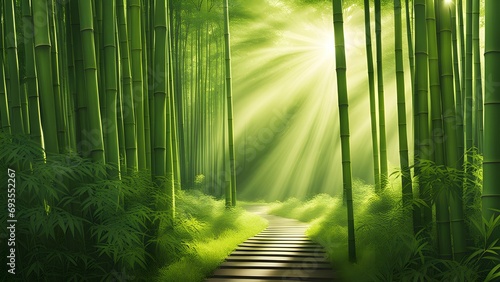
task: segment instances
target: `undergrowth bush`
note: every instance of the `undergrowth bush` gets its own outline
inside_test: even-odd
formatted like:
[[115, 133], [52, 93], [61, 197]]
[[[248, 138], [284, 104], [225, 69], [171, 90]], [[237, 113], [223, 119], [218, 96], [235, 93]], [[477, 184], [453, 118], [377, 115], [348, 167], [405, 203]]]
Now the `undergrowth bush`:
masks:
[[[8, 167], [16, 170], [16, 181], [15, 205], [16, 213], [16, 265], [15, 276], [2, 271], [3, 281], [12, 281], [16, 279], [23, 281], [115, 281], [126, 277], [131, 278], [139, 269], [145, 269], [148, 258], [145, 248], [151, 241], [145, 234], [146, 230], [144, 223], [156, 216], [150, 209], [151, 195], [155, 195], [154, 186], [145, 173], [132, 176], [123, 176], [121, 181], [107, 179], [107, 171], [114, 168], [95, 163], [71, 153], [65, 154], [45, 155], [38, 145], [23, 136], [15, 136], [1, 135], [0, 140], [0, 171], [7, 172]], [[0, 244], [4, 249], [7, 245], [6, 229], [2, 229]], [[0, 215], [0, 222], [6, 222], [7, 216], [5, 208]], [[0, 202], [7, 203], [6, 193], [0, 193]], [[7, 183], [6, 174], [1, 172], [0, 183]], [[2, 262], [6, 265], [6, 256], [2, 256]]]
[[[348, 262], [347, 245], [347, 223], [346, 208], [342, 203], [342, 198], [321, 194], [305, 202], [294, 199], [272, 204], [270, 212], [277, 215], [294, 218], [312, 223], [306, 232], [311, 238], [324, 246], [330, 259], [345, 281], [498, 281], [500, 277], [500, 249], [499, 238], [492, 238], [493, 230], [500, 227], [500, 217], [485, 220], [481, 218], [480, 193], [481, 171], [478, 160], [466, 164], [474, 174], [466, 179], [466, 187], [463, 195], [466, 211], [469, 242], [472, 247], [467, 257], [460, 261], [449, 260], [438, 258], [435, 245], [436, 231], [432, 228], [429, 241], [423, 233], [414, 235], [410, 213], [403, 210], [401, 199], [401, 186], [391, 185], [376, 195], [373, 186], [363, 184], [359, 181], [354, 183], [353, 190], [356, 245], [358, 261], [355, 265]], [[453, 171], [430, 162], [425, 164], [427, 172], [436, 174], [427, 176], [435, 181], [435, 186], [450, 182], [465, 176], [457, 171]], [[429, 187], [434, 192], [439, 191], [433, 187]], [[421, 204], [418, 200], [415, 204]]]
[[[7, 172], [9, 168], [16, 171], [15, 213], [17, 219], [15, 248], [16, 262], [15, 275], [2, 271], [0, 281], [144, 281], [157, 278], [159, 268], [180, 268], [199, 280], [215, 268], [238, 243], [262, 230], [266, 224], [261, 218], [247, 214], [241, 208], [226, 212], [223, 202], [195, 191], [176, 193], [177, 209], [173, 226], [161, 226], [159, 233], [152, 237], [148, 225], [155, 221], [165, 222], [168, 212], [155, 210], [156, 204], [166, 200], [166, 195], [162, 194], [147, 172], [121, 176], [121, 180], [110, 180], [108, 173], [113, 167], [95, 163], [72, 153], [46, 155], [40, 147], [26, 137], [0, 134], [0, 183], [7, 185]], [[0, 232], [0, 243], [3, 254], [8, 254], [7, 240], [9, 236], [5, 227]], [[0, 212], [0, 221], [5, 224], [8, 216], [6, 208]], [[7, 204], [7, 191], [0, 194], [0, 202]], [[163, 256], [152, 257], [151, 245], [161, 249], [155, 253]], [[6, 267], [7, 257], [2, 254], [1, 263]], [[175, 281], [191, 281], [178, 275]], [[214, 255], [213, 251], [220, 251], [219, 255]]]
[[165, 266], [160, 269], [159, 274], [155, 277], [154, 281], [192, 282], [203, 281], [204, 277], [209, 275], [241, 242], [263, 230], [267, 225], [266, 220], [254, 214], [249, 213], [238, 207], [227, 210], [223, 200], [217, 200], [198, 191], [181, 191], [177, 200], [177, 217], [178, 223], [174, 227], [173, 232], [167, 234], [160, 240], [164, 240], [162, 244], [169, 242], [174, 245], [180, 243], [184, 248], [171, 253]]

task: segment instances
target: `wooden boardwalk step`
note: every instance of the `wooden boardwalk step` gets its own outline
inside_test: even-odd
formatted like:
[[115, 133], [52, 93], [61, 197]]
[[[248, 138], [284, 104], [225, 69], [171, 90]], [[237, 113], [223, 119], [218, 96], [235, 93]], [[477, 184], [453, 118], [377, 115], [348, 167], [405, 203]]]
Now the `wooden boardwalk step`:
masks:
[[274, 268], [303, 269], [332, 269], [329, 263], [325, 261], [317, 262], [287, 262], [253, 261], [242, 261], [238, 262], [234, 261], [227, 261], [220, 265], [220, 268], [263, 268], [261, 269], [270, 268]]
[[259, 248], [259, 247], [280, 248], [295, 248], [310, 249], [314, 249], [319, 248], [317, 249], [321, 249], [323, 248], [319, 245], [315, 244], [297, 244], [299, 243], [293, 244], [289, 244], [285, 243], [281, 244], [263, 243], [242, 243], [238, 246], [241, 247], [255, 247]]
[[312, 252], [325, 254], [324, 250], [317, 248], [302, 248], [298, 247], [294, 248], [288, 247], [247, 247], [241, 246], [236, 249], [236, 251], [254, 251], [252, 252], [258, 251], [277, 252], [284, 251], [289, 252], [310, 253]]

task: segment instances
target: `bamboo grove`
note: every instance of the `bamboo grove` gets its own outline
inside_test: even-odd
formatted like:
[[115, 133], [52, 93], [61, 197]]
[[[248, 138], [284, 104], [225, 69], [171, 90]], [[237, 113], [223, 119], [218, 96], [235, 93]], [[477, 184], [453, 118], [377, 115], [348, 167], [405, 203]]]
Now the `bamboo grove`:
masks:
[[[403, 62], [402, 2], [393, 0], [394, 14], [394, 48], [397, 105], [389, 105], [396, 107], [398, 112], [400, 163], [400, 172], [403, 206], [411, 215], [415, 232], [429, 238], [435, 227], [437, 252], [440, 258], [460, 261], [466, 257], [472, 240], [468, 235], [473, 223], [466, 222], [464, 214], [470, 209], [476, 189], [483, 187], [482, 197], [483, 215], [487, 227], [498, 220], [498, 185], [493, 184], [499, 172], [497, 164], [498, 151], [495, 147], [497, 129], [493, 128], [493, 124], [498, 121], [498, 76], [494, 66], [498, 57], [498, 37], [494, 30], [497, 21], [492, 12], [498, 1], [486, 1], [486, 13], [485, 75], [486, 81], [483, 88], [481, 59], [479, 14], [481, 1], [477, 0], [455, 1], [435, 0], [423, 0], [405, 1], [406, 24], [411, 81], [405, 81]], [[380, 0], [374, 0], [376, 44], [376, 79], [374, 73], [371, 36], [370, 1], [364, 1], [368, 85], [370, 105], [375, 183], [377, 192], [383, 190], [387, 184], [387, 168], [385, 130], [385, 113], [384, 96], [389, 94], [384, 92], [382, 59]], [[343, 36], [336, 39], [337, 71], [339, 103], [341, 124], [348, 123], [346, 95], [347, 87], [340, 74], [346, 70]], [[341, 129], [344, 184], [349, 222], [354, 221], [352, 209], [351, 180], [349, 148], [344, 149], [344, 143], [348, 143], [349, 129]], [[411, 83], [413, 96], [414, 164], [410, 166], [407, 132], [409, 128], [406, 119], [405, 83]], [[337, 34], [337, 22], [342, 22], [341, 0], [333, 0], [335, 30]], [[354, 249], [354, 230], [349, 230], [349, 256], [352, 261], [356, 260]], [[474, 166], [480, 162], [483, 155], [484, 183], [480, 182]], [[498, 231], [489, 240], [495, 244]], [[375, 79], [378, 87], [375, 93]]]
[[[227, 207], [236, 205], [236, 189], [234, 167], [233, 134], [228, 5], [226, 1], [113, 0], [109, 1], [79, 0], [62, 1], [54, 0], [7, 0], [1, 4], [0, 53], [0, 121], [4, 142], [27, 136], [31, 142], [43, 150], [39, 157], [46, 163], [56, 160], [58, 155], [75, 156], [91, 161], [98, 166], [82, 181], [89, 181], [93, 178], [114, 182], [116, 210], [130, 207], [128, 200], [123, 198], [121, 185], [147, 175], [160, 199], [149, 196], [149, 210], [161, 212], [164, 216], [152, 216], [145, 225], [146, 238], [156, 240], [160, 229], [168, 229], [175, 221], [175, 206], [176, 190], [200, 186], [213, 195], [227, 195]], [[74, 212], [75, 205], [69, 207], [62, 205], [58, 199], [42, 198], [46, 209]], [[159, 250], [155, 243], [144, 241], [151, 256], [157, 256]], [[31, 164], [17, 161], [16, 168], [29, 171]], [[63, 179], [61, 185], [69, 187], [76, 185], [69, 179]], [[66, 242], [75, 244], [79, 239], [66, 237]], [[90, 234], [82, 234], [87, 242], [92, 242]], [[100, 209], [91, 211], [94, 218]], [[98, 170], [99, 166], [104, 166], [106, 171]]]
[[[169, 240], [176, 235], [176, 201], [181, 189], [196, 189], [225, 200], [227, 208], [236, 206], [236, 182], [239, 169], [236, 162], [229, 15], [232, 5], [244, 5], [245, 1], [207, 0], [4, 0], [0, 7], [0, 169], [10, 165], [24, 177], [18, 193], [26, 221], [19, 225], [20, 252], [27, 258], [19, 267], [25, 271], [24, 280], [41, 277], [47, 280], [90, 280], [110, 275], [110, 269], [125, 269], [133, 273], [162, 261], [175, 246]], [[356, 262], [355, 211], [358, 203], [354, 202], [351, 155], [351, 134], [349, 126], [350, 60], [346, 55], [349, 25], [342, 14], [350, 7], [364, 10], [363, 48], [366, 52], [366, 95], [369, 105], [374, 190], [381, 194], [390, 184], [390, 177], [396, 174], [400, 183], [402, 209], [416, 236], [424, 238], [440, 259], [465, 260], [475, 243], [470, 233], [474, 223], [467, 219], [475, 200], [482, 200], [482, 227], [498, 226], [500, 205], [500, 151], [497, 145], [500, 108], [500, 41], [497, 29], [500, 24], [494, 13], [500, 9], [499, 0], [373, 0], [332, 0], [333, 20], [331, 28], [335, 41], [336, 90], [338, 100], [341, 162], [331, 170], [342, 168], [343, 193], [347, 208], [348, 255], [351, 262]], [[388, 129], [386, 125], [386, 111], [389, 107], [397, 110], [399, 162], [397, 173], [391, 173], [388, 161]], [[382, 35], [389, 27], [394, 33], [394, 49], [390, 51]], [[387, 72], [395, 78], [396, 89], [393, 94], [387, 90]], [[488, 244], [498, 244], [499, 227], [488, 236]], [[389, 12], [393, 18], [391, 25], [383, 25], [383, 16]], [[484, 39], [481, 43], [481, 12], [484, 8]], [[395, 65], [388, 64], [383, 55], [390, 52]], [[411, 88], [412, 100], [405, 99], [406, 90]], [[300, 0], [300, 5], [321, 2]], [[47, 263], [37, 262], [39, 257], [47, 257]], [[240, 9], [239, 17], [249, 19]]]

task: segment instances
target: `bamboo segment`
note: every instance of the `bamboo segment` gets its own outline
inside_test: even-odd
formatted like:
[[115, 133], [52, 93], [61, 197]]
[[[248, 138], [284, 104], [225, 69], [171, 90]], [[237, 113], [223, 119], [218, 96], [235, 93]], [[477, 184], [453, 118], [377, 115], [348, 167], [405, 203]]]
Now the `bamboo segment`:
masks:
[[7, 0], [4, 2], [5, 38], [5, 56], [6, 63], [5, 68], [9, 71], [7, 71], [9, 82], [6, 87], [9, 101], [10, 111], [11, 130], [13, 134], [22, 134], [25, 132], [23, 118], [21, 99], [21, 91], [22, 91], [20, 82], [19, 71], [16, 24], [15, 21], [14, 0]]
[[167, 25], [166, 4], [166, 0], [156, 0], [155, 7], [154, 36], [155, 36], [154, 59], [154, 66], [155, 76], [159, 76], [163, 77], [154, 82], [154, 124], [153, 147], [154, 161], [153, 166], [154, 172], [153, 177], [156, 183], [164, 190], [169, 199], [165, 208], [171, 219], [175, 217], [174, 210], [174, 184], [171, 175], [167, 174], [168, 166], [172, 167], [171, 150], [171, 140], [170, 136], [167, 132], [167, 127], [170, 127], [170, 120], [166, 120], [169, 111], [168, 92], [167, 67], [168, 63], [167, 56]]
[[105, 162], [102, 125], [99, 100], [99, 90], [97, 76], [97, 67], [94, 37], [93, 16], [91, 0], [79, 0], [80, 33], [82, 42], [83, 56], [84, 71], [87, 94], [88, 108], [89, 143], [89, 152], [93, 161], [98, 162]]
[[[500, 174], [500, 148], [498, 145], [500, 134], [498, 123], [500, 119], [500, 90], [498, 78], [500, 77], [500, 39], [497, 35], [500, 24], [500, 19], [497, 14], [500, 9], [500, 1], [494, 0], [486, 0], [485, 3], [485, 63], [485, 73], [488, 75], [485, 81], [484, 112], [484, 145], [483, 178], [482, 210], [483, 216], [488, 220], [493, 216], [498, 216], [500, 208], [500, 186], [498, 185]], [[500, 232], [497, 228], [494, 238], [498, 238]]]
[[229, 28], [228, 0], [223, 0], [224, 19], [225, 49], [225, 55], [226, 61], [225, 65], [226, 77], [227, 110], [228, 116], [228, 144], [230, 168], [231, 190], [231, 206], [236, 206], [236, 183], [235, 160], [234, 138], [233, 111], [232, 84], [231, 69], [231, 56]]
[[349, 120], [348, 103], [347, 80], [346, 72], [347, 68], [346, 64], [343, 15], [342, 0], [333, 0], [333, 12], [335, 45], [335, 56], [337, 79], [337, 90], [339, 110], [340, 128], [341, 146], [342, 168], [344, 191], [346, 197], [347, 207], [348, 233], [348, 247], [349, 261], [356, 262], [355, 234], [354, 225], [354, 219], [352, 191], [352, 178], [350, 154], [350, 143]]
[[402, 174], [402, 196], [403, 206], [407, 208], [410, 207], [413, 196], [411, 175], [409, 165], [408, 143], [407, 136], [406, 114], [405, 93], [405, 82], [404, 78], [403, 55], [402, 32], [401, 7], [401, 0], [395, 0], [394, 3], [395, 49], [396, 71], [397, 95], [398, 127], [399, 137], [400, 163]]
[[[470, 152], [473, 146], [473, 77], [473, 55], [472, 32], [473, 28], [472, 23], [472, 0], [466, 0], [466, 18], [465, 63], [465, 70], [464, 68], [465, 77], [464, 109], [465, 138], [465, 151]], [[467, 160], [471, 161], [470, 160], [470, 156], [466, 156]]]
[[388, 181], [388, 172], [387, 147], [386, 134], [385, 111], [384, 83], [383, 78], [382, 35], [381, 1], [382, 0], [375, 0], [375, 21], [376, 43], [376, 52], [377, 74], [378, 95], [379, 109], [379, 124], [380, 146], [380, 159], [381, 189], [385, 189], [387, 185]]
[[[445, 156], [443, 144], [444, 140], [443, 133], [443, 126], [441, 100], [441, 90], [439, 74], [439, 67], [437, 37], [435, 11], [433, 1], [427, 0], [427, 24], [429, 40], [429, 76], [430, 86], [431, 108], [431, 125], [433, 134], [432, 137], [434, 148], [434, 161], [436, 165], [445, 165]], [[449, 201], [447, 193], [438, 193], [436, 201], [436, 223], [438, 247], [438, 253], [441, 258], [449, 259], [452, 257], [451, 236], [449, 212]], [[438, 188], [444, 189], [442, 186]]]
[[36, 14], [38, 18], [35, 22], [34, 29], [35, 52], [36, 66], [38, 76], [42, 126], [44, 139], [45, 149], [48, 153], [59, 153], [59, 142], [57, 136], [56, 115], [54, 110], [55, 108], [55, 99], [53, 91], [51, 61], [51, 48], [49, 24], [48, 4], [47, 0], [41, 1], [33, 1], [33, 14]]
[[138, 170], [146, 170], [146, 151], [144, 109], [144, 103], [145, 99], [143, 82], [143, 65], [141, 23], [141, 0], [131, 0], [127, 2], [129, 6], [128, 13], [130, 32], [128, 36], [130, 40], [131, 64], [133, 93], [134, 109], [135, 114], [138, 161]]
[[126, 20], [126, 8], [124, 5], [123, 0], [117, 0], [117, 17], [119, 25], [120, 50], [122, 73], [122, 84], [123, 98], [122, 102], [123, 108], [123, 115], [125, 136], [126, 156], [128, 173], [130, 174], [138, 170], [136, 127], [134, 105], [134, 100], [132, 88], [132, 78], [129, 54], [130, 54], [128, 35], [128, 29]]
[[[414, 140], [416, 153], [415, 154], [416, 161], [415, 176], [418, 178], [420, 161], [429, 160], [432, 158], [432, 146], [429, 136], [429, 132], [428, 91], [428, 37], [427, 39], [428, 31], [426, 25], [426, 4], [425, 0], [417, 0], [414, 2], [415, 18], [415, 25], [423, 27], [415, 30], [415, 81], [414, 92], [415, 96], [414, 100], [416, 104], [414, 108], [416, 112], [416, 116], [415, 125], [417, 133]], [[414, 214], [414, 229], [415, 233], [419, 232], [432, 218], [432, 210], [426, 207], [416, 208]], [[420, 193], [419, 198], [430, 203], [430, 191], [425, 189], [426, 185], [425, 180], [419, 180]]]
[[88, 108], [88, 103], [86, 97], [86, 86], [84, 82], [84, 75], [83, 52], [81, 43], [80, 26], [78, 3], [72, 0], [69, 4], [71, 12], [70, 18], [71, 22], [71, 31], [72, 35], [73, 51], [75, 74], [75, 95], [74, 99], [75, 101], [76, 127], [77, 151], [83, 156], [89, 156], [89, 149], [90, 140], [89, 142]]
[[[461, 169], [458, 165], [458, 158], [459, 160], [458, 149], [455, 105], [454, 96], [453, 64], [452, 51], [452, 37], [450, 8], [445, 0], [438, 0], [439, 7], [440, 31], [440, 68], [443, 114], [443, 127], [446, 138], [444, 142], [446, 155], [446, 166], [455, 169]], [[465, 256], [467, 250], [464, 235], [465, 227], [463, 211], [463, 196], [462, 187], [446, 187], [455, 191], [450, 194], [450, 220], [453, 244], [453, 253], [454, 259], [459, 260]]]
[[369, 0], [365, 0], [364, 3], [365, 27], [366, 53], [367, 51], [367, 68], [369, 84], [370, 113], [370, 117], [372, 138], [373, 161], [374, 165], [375, 190], [378, 191], [381, 189], [380, 185], [380, 173], [379, 152], [377, 126], [376, 106], [375, 85], [372, 47], [371, 30], [370, 9]]
[[116, 0], [108, 0], [102, 2], [103, 18], [103, 39], [104, 57], [103, 59], [105, 68], [104, 70], [105, 76], [106, 114], [104, 122], [105, 127], [103, 132], [106, 136], [105, 150], [107, 163], [111, 165], [112, 167], [109, 172], [111, 178], [116, 179], [120, 178], [120, 162], [118, 138], [117, 109], [118, 105], [117, 100], [118, 90], [117, 67], [117, 60], [116, 51], [117, 47], [115, 29], [116, 11], [115, 7]]
[[55, 11], [56, 7], [52, 0], [49, 0], [49, 24], [51, 48], [51, 59], [52, 81], [53, 91], [55, 106], [54, 110], [56, 115], [57, 136], [58, 140], [59, 148], [61, 153], [65, 152], [68, 148], [69, 143], [67, 141], [66, 130], [67, 132], [66, 116], [64, 113], [64, 99], [65, 93], [63, 93], [61, 89], [61, 85], [59, 65], [59, 53], [58, 46], [59, 36], [57, 33], [55, 26]]
[[480, 0], [473, 0], [472, 11], [472, 41], [473, 63], [473, 79], [472, 83], [473, 87], [473, 96], [474, 106], [473, 104], [474, 111], [473, 115], [474, 119], [473, 123], [474, 129], [473, 134], [473, 146], [479, 150], [477, 151], [481, 154], [483, 146], [483, 100], [482, 79], [481, 75], [480, 44]]
[[23, 26], [24, 38], [25, 58], [26, 88], [28, 95], [28, 102], [30, 126], [30, 135], [31, 139], [44, 148], [43, 141], [43, 134], [40, 115], [40, 101], [35, 63], [34, 45], [33, 36], [34, 36], [32, 26], [33, 26], [33, 22], [31, 10], [31, 0], [22, 0], [21, 4], [23, 15]]
[[[11, 133], [11, 127], [9, 105], [7, 92], [6, 85], [6, 81], [5, 76], [6, 68], [4, 64], [5, 59], [4, 54], [4, 43], [3, 28], [0, 28], [0, 123], [0, 128], [3, 133]], [[2, 13], [0, 13], [0, 21], [2, 16]], [[0, 10], [3, 10], [1, 5]]]

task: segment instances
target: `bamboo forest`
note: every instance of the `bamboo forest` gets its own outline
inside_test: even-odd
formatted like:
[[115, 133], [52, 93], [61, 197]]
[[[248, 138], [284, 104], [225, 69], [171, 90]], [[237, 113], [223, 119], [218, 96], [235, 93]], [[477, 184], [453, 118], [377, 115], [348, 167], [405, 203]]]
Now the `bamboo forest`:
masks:
[[172, 281], [177, 282], [344, 281], [500, 281], [500, 29], [500, 0], [1, 0], [0, 7], [0, 207], [1, 281]]

